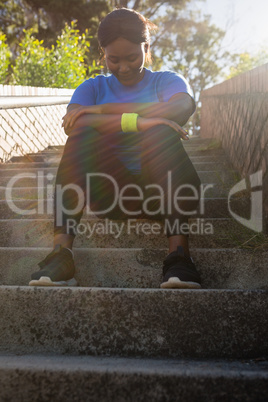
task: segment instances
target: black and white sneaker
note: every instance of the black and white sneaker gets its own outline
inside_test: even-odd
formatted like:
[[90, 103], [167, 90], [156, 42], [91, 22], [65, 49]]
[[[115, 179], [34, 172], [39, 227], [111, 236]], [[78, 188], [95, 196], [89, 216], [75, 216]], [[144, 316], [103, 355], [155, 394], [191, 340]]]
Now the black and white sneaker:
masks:
[[200, 277], [192, 260], [192, 259], [184, 255], [183, 247], [178, 247], [176, 251], [169, 254], [164, 261], [163, 270], [163, 281], [160, 288], [167, 289], [197, 289], [201, 288], [200, 281]]
[[64, 248], [60, 245], [56, 245], [54, 249], [44, 260], [39, 263], [40, 270], [36, 272], [31, 275], [31, 279], [32, 279], [29, 283], [30, 286], [77, 286], [77, 282], [75, 278], [74, 279], [75, 269], [73, 255], [70, 249]]

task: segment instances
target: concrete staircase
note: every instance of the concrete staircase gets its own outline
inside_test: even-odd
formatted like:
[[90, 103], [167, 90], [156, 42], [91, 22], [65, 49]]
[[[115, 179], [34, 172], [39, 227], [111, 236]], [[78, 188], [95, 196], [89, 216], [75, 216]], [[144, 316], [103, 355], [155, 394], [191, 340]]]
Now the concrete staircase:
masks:
[[[37, 263], [51, 251], [53, 222], [52, 209], [53, 183], [62, 148], [56, 146], [38, 154], [16, 159], [0, 167], [0, 301], [0, 401], [163, 401], [268, 401], [268, 260], [267, 239], [248, 230], [230, 217], [227, 200], [228, 191], [240, 178], [232, 169], [223, 151], [210, 141], [193, 138], [185, 146], [204, 184], [214, 184], [204, 194], [204, 215], [200, 209], [199, 216], [191, 221], [194, 234], [190, 236], [192, 253], [202, 278], [203, 290], [160, 290], [162, 259], [167, 255], [165, 234], [146, 235], [145, 227], [146, 221], [133, 222], [133, 231], [124, 226], [119, 238], [112, 234], [95, 233], [88, 239], [88, 232], [77, 236], [74, 250], [79, 288], [32, 288], [27, 286], [31, 273], [37, 269]], [[244, 195], [232, 200], [232, 209], [246, 215], [249, 209], [249, 198]], [[104, 227], [105, 221], [83, 215], [82, 223], [92, 228], [97, 225]], [[31, 211], [30, 215], [20, 215], [19, 209]], [[10, 180], [19, 174], [24, 174], [12, 184]]]

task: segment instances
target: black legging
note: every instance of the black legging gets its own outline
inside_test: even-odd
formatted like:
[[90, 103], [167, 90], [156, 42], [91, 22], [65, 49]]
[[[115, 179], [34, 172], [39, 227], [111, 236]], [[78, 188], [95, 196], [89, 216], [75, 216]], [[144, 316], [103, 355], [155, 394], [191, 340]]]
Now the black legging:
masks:
[[[97, 217], [115, 219], [140, 218], [159, 219], [168, 221], [167, 230], [167, 236], [179, 234], [178, 227], [188, 222], [189, 213], [197, 208], [199, 202], [200, 180], [190, 160], [183, 147], [178, 134], [167, 125], [159, 125], [140, 134], [141, 142], [141, 174], [133, 175], [115, 155], [110, 142], [109, 134], [104, 135], [91, 128], [86, 128], [78, 135], [68, 138], [58, 170], [56, 180], [55, 203], [55, 234], [69, 234], [75, 237], [75, 232], [72, 228], [67, 231], [67, 219], [74, 219], [78, 226], [85, 206], [90, 204], [90, 209]], [[124, 190], [123, 196], [137, 197], [135, 201], [124, 200], [124, 208], [131, 213], [122, 210], [118, 204], [111, 208], [115, 199], [115, 187], [111, 180], [99, 174], [100, 173], [113, 177], [118, 186], [119, 193], [125, 185], [134, 184], [140, 188], [140, 192], [135, 188]], [[180, 200], [174, 206], [174, 194], [176, 190], [179, 197], [189, 197], [185, 200]], [[96, 173], [95, 177], [90, 176], [90, 188], [87, 189], [87, 174]], [[66, 189], [61, 193], [60, 189], [71, 184], [77, 186], [73, 189]], [[103, 214], [97, 211], [110, 210]], [[160, 195], [164, 195], [164, 201], [160, 200]], [[82, 189], [79, 197], [77, 189]], [[144, 200], [148, 200], [145, 207]], [[133, 214], [140, 210], [140, 214]], [[151, 188], [145, 187], [154, 184]], [[71, 214], [67, 211], [75, 211]], [[182, 186], [179, 191], [177, 189]]]

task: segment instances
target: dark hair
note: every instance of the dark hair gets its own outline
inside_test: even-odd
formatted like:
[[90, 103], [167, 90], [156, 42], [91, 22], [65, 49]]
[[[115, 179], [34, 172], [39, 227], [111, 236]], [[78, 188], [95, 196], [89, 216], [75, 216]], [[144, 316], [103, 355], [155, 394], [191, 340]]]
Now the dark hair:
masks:
[[[131, 42], [138, 44], [145, 43], [149, 45], [150, 41], [150, 31], [157, 29], [157, 26], [151, 22], [145, 17], [141, 14], [134, 10], [126, 8], [119, 8], [109, 13], [101, 22], [99, 26], [98, 33], [98, 40], [101, 48], [104, 48], [111, 43], [120, 37], [128, 40]], [[147, 58], [151, 59], [150, 58], [150, 54], [148, 50]]]

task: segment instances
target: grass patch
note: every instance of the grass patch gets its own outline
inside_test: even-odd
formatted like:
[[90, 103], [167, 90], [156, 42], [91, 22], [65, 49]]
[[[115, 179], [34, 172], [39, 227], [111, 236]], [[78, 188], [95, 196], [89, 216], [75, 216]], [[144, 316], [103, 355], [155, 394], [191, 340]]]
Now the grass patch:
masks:
[[234, 233], [230, 232], [229, 235], [229, 239], [233, 244], [233, 248], [246, 249], [254, 251], [263, 251], [268, 250], [268, 235], [264, 233], [257, 233], [253, 232], [246, 228], [241, 227], [241, 231]]

